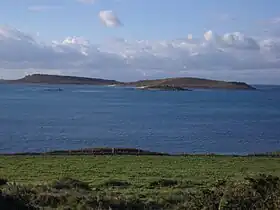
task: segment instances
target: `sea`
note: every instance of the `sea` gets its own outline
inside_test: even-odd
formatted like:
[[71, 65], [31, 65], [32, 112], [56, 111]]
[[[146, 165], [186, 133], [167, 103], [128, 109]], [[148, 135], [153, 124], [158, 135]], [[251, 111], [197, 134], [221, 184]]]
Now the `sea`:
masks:
[[35, 152], [44, 152], [56, 150], [76, 149], [98, 147], [113, 147], [136, 148], [159, 152], [165, 152], [173, 154], [182, 153], [203, 153], [236, 154], [261, 153], [280, 150], [280, 86], [255, 86], [257, 91], [243, 90], [199, 90], [178, 92], [164, 91], [137, 90], [133, 88], [107, 86], [67, 85], [28, 85], [0, 84], [0, 153]]

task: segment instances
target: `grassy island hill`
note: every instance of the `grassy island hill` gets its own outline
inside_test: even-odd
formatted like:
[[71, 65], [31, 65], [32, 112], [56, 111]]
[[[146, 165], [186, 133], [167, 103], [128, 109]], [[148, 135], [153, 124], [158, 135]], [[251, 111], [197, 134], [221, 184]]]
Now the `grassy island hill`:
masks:
[[54, 75], [38, 74], [33, 74], [17, 80], [2, 80], [2, 82], [9, 83], [24, 83], [47, 84], [68, 84], [91, 85], [116, 85], [138, 87], [144, 87], [147, 89], [157, 89], [172, 90], [189, 89], [187, 88], [194, 89], [230, 89], [247, 90], [251, 90], [255, 89], [255, 88], [245, 83], [241, 82], [228, 82], [224, 81], [195, 78], [181, 77], [183, 78], [171, 78], [151, 80], [143, 80], [132, 82], [120, 82], [115, 80], [111, 80], [96, 78], [91, 78], [71, 76]]
[[255, 89], [255, 88], [243, 82], [230, 82], [215, 80], [196, 78], [183, 77], [181, 78], [168, 78], [164, 79], [148, 80], [142, 80], [134, 82], [126, 83], [126, 85], [129, 85], [139, 87], [146, 87], [163, 86], [163, 87], [167, 86], [171, 86], [184, 88], [199, 89], [234, 89], [247, 90], [251, 90]]
[[10, 80], [5, 82], [12, 83], [22, 83], [49, 84], [67, 84], [86, 85], [105, 85], [120, 84], [120, 82], [113, 80], [109, 80], [97, 78], [78, 77], [74, 76], [51, 75], [44, 74], [32, 74], [34, 75], [29, 75], [17, 80]]

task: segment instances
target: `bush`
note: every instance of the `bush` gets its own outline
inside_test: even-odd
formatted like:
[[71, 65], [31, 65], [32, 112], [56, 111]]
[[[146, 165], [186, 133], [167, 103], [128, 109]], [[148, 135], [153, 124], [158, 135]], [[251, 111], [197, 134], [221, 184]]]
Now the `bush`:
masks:
[[[217, 180], [214, 186], [207, 185], [194, 189], [182, 189], [179, 182], [175, 180], [162, 179], [149, 183], [149, 186], [157, 187], [171, 187], [177, 185], [172, 190], [165, 188], [163, 190], [155, 189], [146, 189], [148, 193], [143, 196], [139, 194], [127, 194], [123, 195], [121, 192], [114, 189], [109, 190], [105, 188], [99, 191], [82, 191], [79, 189], [89, 189], [89, 186], [85, 183], [77, 180], [66, 178], [61, 179], [53, 183], [52, 187], [42, 186], [38, 186], [30, 187], [13, 184], [9, 184], [3, 187], [3, 192], [0, 191], [0, 209], [35, 209], [35, 207], [43, 209], [53, 208], [58, 209], [120, 209], [118, 210], [127, 209], [152, 209], [156, 210], [163, 209], [180, 209], [195, 210], [199, 209], [208, 210], [229, 210], [233, 209], [242, 210], [260, 210], [264, 209], [271, 210], [276, 210], [280, 209], [280, 178], [269, 175], [262, 175], [255, 177], [246, 177], [244, 181], [228, 182], [224, 180]], [[110, 180], [105, 182], [102, 186], [111, 187], [123, 187], [131, 185], [127, 182], [118, 180]], [[135, 193], [133, 190], [129, 192]]]
[[58, 206], [67, 204], [67, 198], [70, 196], [64, 193], [54, 193], [48, 192], [50, 193], [41, 193], [37, 195], [33, 202], [34, 203], [39, 206], [48, 207], [57, 208]]
[[9, 184], [2, 190], [4, 191], [0, 191], [0, 209], [23, 209], [28, 209], [32, 210], [36, 208], [32, 206], [30, 202], [30, 198], [31, 198], [34, 192], [29, 189], [29, 188], [22, 186], [14, 184]]
[[8, 183], [8, 180], [4, 178], [0, 178], [0, 186], [5, 185]]
[[90, 186], [86, 183], [78, 180], [66, 177], [63, 178], [58, 180], [54, 182], [54, 183], [50, 186], [56, 189], [76, 189], [91, 190]]
[[0, 209], [7, 210], [11, 209], [20, 210], [31, 210], [36, 209], [23, 201], [10, 195], [6, 195], [1, 192], [0, 193]]
[[246, 183], [241, 183], [228, 187], [224, 194], [220, 203], [220, 208], [225, 209], [253, 209], [251, 210], [260, 209], [269, 209], [274, 210], [280, 209], [280, 182], [278, 177], [261, 175], [257, 177], [248, 177], [244, 179], [248, 182]]
[[109, 180], [107, 181], [102, 184], [101, 185], [101, 186], [106, 187], [127, 187], [131, 185], [129, 182], [118, 180]]
[[164, 179], [161, 179], [154, 181], [150, 183], [150, 187], [169, 187], [173, 186], [178, 185], [178, 181], [176, 180]]

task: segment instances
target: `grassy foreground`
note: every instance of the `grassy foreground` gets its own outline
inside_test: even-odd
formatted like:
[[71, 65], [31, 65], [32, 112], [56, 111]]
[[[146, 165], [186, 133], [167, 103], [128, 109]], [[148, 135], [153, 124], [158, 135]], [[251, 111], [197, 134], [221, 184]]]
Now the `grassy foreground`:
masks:
[[280, 209], [280, 164], [280, 158], [264, 157], [238, 157], [216, 156], [189, 156], [185, 157], [161, 156], [33, 156], [0, 156], [0, 186], [2, 181], [2, 188], [0, 196], [0, 210], [12, 204], [8, 202], [12, 200], [13, 205], [21, 205], [20, 210], [29, 205], [35, 208], [72, 209], [203, 209], [259, 209]]

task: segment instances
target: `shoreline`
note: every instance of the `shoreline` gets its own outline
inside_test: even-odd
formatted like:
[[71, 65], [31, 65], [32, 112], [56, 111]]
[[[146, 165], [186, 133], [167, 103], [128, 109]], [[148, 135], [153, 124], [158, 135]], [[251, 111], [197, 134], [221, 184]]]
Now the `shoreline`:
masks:
[[157, 152], [145, 150], [134, 148], [111, 148], [89, 148], [70, 150], [55, 150], [47, 152], [27, 152], [5, 153], [0, 153], [0, 156], [84, 156], [82, 155], [93, 156], [119, 155], [140, 156], [167, 156], [176, 157], [198, 156], [220, 157], [218, 156], [225, 157], [280, 157], [280, 151], [261, 153], [250, 153], [242, 155], [234, 154], [230, 154], [208, 153], [180, 153], [176, 154]]

